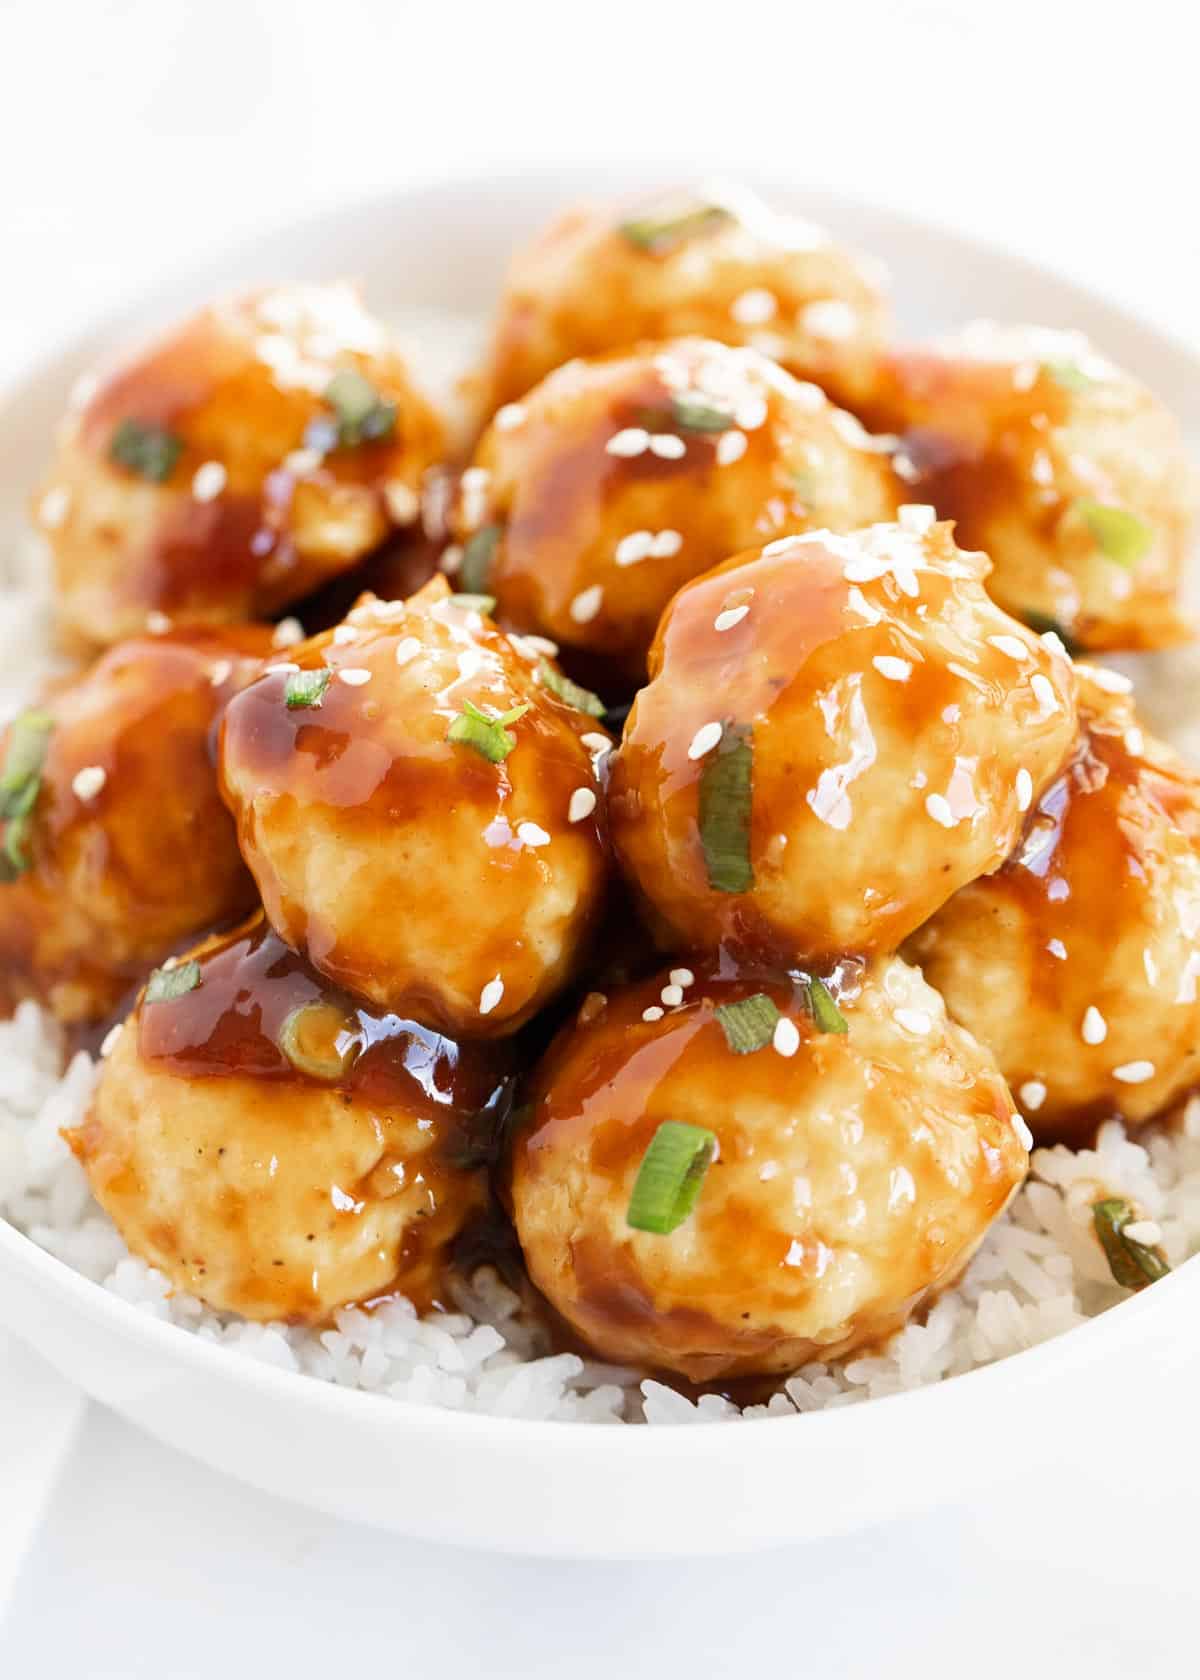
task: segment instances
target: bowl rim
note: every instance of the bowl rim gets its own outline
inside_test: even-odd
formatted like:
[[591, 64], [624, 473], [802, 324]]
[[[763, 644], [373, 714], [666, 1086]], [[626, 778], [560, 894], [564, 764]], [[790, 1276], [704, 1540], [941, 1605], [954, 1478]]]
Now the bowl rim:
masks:
[[[621, 1453], [691, 1456], [695, 1450], [691, 1429], [659, 1427], [595, 1428], [558, 1419], [533, 1420], [395, 1399], [377, 1391], [354, 1389], [280, 1367], [204, 1337], [136, 1306], [61, 1260], [0, 1214], [0, 1261], [108, 1322], [113, 1333], [233, 1383], [335, 1415], [371, 1417], [407, 1433], [478, 1440], [498, 1429], [532, 1449], [563, 1443], [566, 1428], [575, 1451], [607, 1455], [615, 1437]], [[190, 293], [201, 297], [220, 284], [226, 270], [301, 234], [314, 241], [331, 241], [338, 227], [427, 202], [442, 215], [454, 201], [563, 188], [580, 196], [612, 196], [612, 165], [582, 159], [561, 165], [449, 174], [394, 188], [329, 200], [302, 214], [278, 215], [253, 234], [222, 242], [200, 260], [170, 264], [152, 288], [61, 335], [40, 340], [32, 359], [18, 365], [0, 388], [0, 433], [26, 396], [62, 375], [61, 364], [92, 355], [150, 314], [177, 307]], [[1046, 1340], [955, 1376], [853, 1405], [739, 1420], [733, 1436], [750, 1451], [762, 1451], [754, 1443], [776, 1439], [779, 1424], [805, 1422], [804, 1444], [818, 1450], [841, 1442], [848, 1429], [863, 1437], [867, 1417], [875, 1417], [877, 1431], [956, 1404], [959, 1393], [1034, 1402], [1048, 1376], [1068, 1364], [1091, 1363], [1120, 1354], [1121, 1344], [1142, 1341], [1149, 1319], [1169, 1312], [1176, 1296], [1200, 1276], [1199, 1253], [1149, 1288]], [[867, 196], [834, 192], [752, 162], [707, 169], [672, 158], [622, 165], [621, 188], [719, 173], [747, 183], [836, 226], [839, 216], [863, 215], [905, 237], [957, 244], [1035, 284], [1047, 284], [1083, 303], [1115, 332], [1141, 338], [1200, 373], [1200, 352], [1193, 343], [1093, 286], [973, 232], [961, 233], [948, 220], [896, 210]]]

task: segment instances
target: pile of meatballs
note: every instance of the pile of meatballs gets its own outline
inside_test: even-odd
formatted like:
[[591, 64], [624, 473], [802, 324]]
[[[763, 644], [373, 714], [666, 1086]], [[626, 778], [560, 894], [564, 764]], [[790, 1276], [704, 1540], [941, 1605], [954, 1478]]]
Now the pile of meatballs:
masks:
[[[380, 323], [346, 286], [283, 286], [213, 303], [78, 387], [33, 511], [52, 554], [60, 638], [76, 669], [7, 725], [0, 764], [0, 988], [7, 1008], [31, 996], [103, 1056], [92, 1105], [69, 1141], [131, 1251], [218, 1312], [320, 1327], [341, 1307], [400, 1295], [435, 1311], [490, 1245], [520, 1257], [528, 1299], [564, 1344], [699, 1384], [778, 1375], [882, 1340], [954, 1281], [1023, 1181], [1034, 1139], [1085, 1143], [1104, 1118], [1162, 1119], [1197, 1082], [1200, 1019], [1200, 777], [1139, 725], [1127, 679], [1076, 655], [1167, 646], [1191, 634], [1176, 597], [1194, 503], [1194, 478], [1171, 415], [1076, 333], [982, 322], [929, 346], [896, 343], [878, 268], [747, 194], [707, 190], [563, 215], [513, 261], [485, 358], [466, 383], [473, 424], [453, 437]], [[1132, 1207], [1107, 1204], [1102, 1240], [1135, 1282], [1161, 1263]]]

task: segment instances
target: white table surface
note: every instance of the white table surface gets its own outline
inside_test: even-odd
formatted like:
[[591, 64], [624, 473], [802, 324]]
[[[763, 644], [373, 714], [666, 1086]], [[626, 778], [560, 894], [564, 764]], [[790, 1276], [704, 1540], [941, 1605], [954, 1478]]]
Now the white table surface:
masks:
[[[1194, 51], [1178, 6], [1008, 2], [702, 6], [611, 0], [602, 9], [511, 3], [428, 7], [387, 0], [78, 0], [0, 0], [0, 380], [70, 329], [220, 241], [353, 193], [544, 157], [611, 157], [616, 188], [624, 162], [727, 148], [731, 160], [789, 159], [799, 178], [950, 222], [1042, 259], [1197, 339], [1200, 221], [1194, 213]], [[236, 1680], [247, 1674], [324, 1675], [350, 1661], [403, 1674], [733, 1675], [766, 1668], [842, 1677], [1086, 1675], [1088, 1679], [1195, 1671], [1195, 1516], [1200, 1488], [1193, 1419], [1170, 1408], [1129, 1423], [1145, 1440], [1143, 1473], [1123, 1486], [1104, 1462], [1087, 1478], [1029, 1479], [974, 1503], [836, 1541], [736, 1561], [626, 1566], [510, 1560], [416, 1545], [334, 1522], [236, 1485], [141, 1437], [0, 1337], [0, 1676]]]

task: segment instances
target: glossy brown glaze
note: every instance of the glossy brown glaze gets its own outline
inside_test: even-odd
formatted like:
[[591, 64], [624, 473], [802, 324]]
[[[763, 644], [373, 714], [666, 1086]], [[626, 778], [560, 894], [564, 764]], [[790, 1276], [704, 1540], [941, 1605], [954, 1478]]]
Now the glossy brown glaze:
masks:
[[219, 796], [211, 736], [226, 701], [255, 677], [271, 647], [270, 627], [247, 626], [220, 632], [173, 633], [130, 640], [112, 649], [82, 676], [56, 689], [44, 706], [54, 719], [30, 830], [28, 871], [0, 888], [0, 990], [7, 1008], [26, 995], [41, 999], [66, 1023], [104, 1018], [153, 964], [208, 927], [244, 913], [254, 902], [254, 887], [238, 853], [234, 826]]
[[[817, 1032], [798, 980], [752, 971], [721, 979], [698, 964], [678, 1003], [669, 972], [608, 996], [585, 1022], [565, 1028], [534, 1077], [531, 1116], [514, 1143], [512, 1191], [516, 1224], [531, 1276], [564, 1319], [605, 1357], [673, 1371], [697, 1381], [791, 1370], [811, 1358], [837, 1357], [899, 1328], [930, 1292], [953, 1280], [1016, 1188], [1027, 1166], [1010, 1098], [989, 1054], [947, 1019], [940, 999], [908, 965], [889, 957], [860, 970], [851, 965], [830, 981], [849, 1029], [846, 1035]], [[632, 1230], [625, 1218], [638, 1169], [659, 1126], [671, 1119], [715, 1132], [718, 1148], [691, 1216], [668, 1236]], [[759, 993], [769, 996], [794, 1030], [790, 1056], [768, 1045], [742, 1056], [732, 1051], [714, 1008]]]
[[[223, 623], [269, 614], [351, 567], [397, 527], [416, 519], [422, 475], [443, 447], [440, 421], [413, 386], [398, 352], [348, 287], [283, 287], [214, 304], [180, 324], [97, 380], [63, 425], [58, 455], [35, 501], [35, 514], [54, 551], [61, 617], [70, 634], [88, 643], [104, 643], [142, 631], [149, 613], [162, 613], [180, 624]], [[317, 451], [304, 443], [309, 423], [332, 413], [323, 396], [338, 369], [356, 368], [396, 410], [394, 430], [381, 441]], [[148, 482], [109, 457], [117, 427], [126, 421], [165, 428], [182, 445], [166, 482]]]
[[[461, 1045], [413, 1021], [375, 1012], [324, 983], [257, 918], [243, 930], [198, 949], [199, 984], [179, 997], [152, 1003], [143, 998], [106, 1060], [91, 1113], [68, 1138], [132, 1251], [163, 1271], [173, 1284], [216, 1308], [258, 1319], [321, 1324], [339, 1307], [400, 1291], [424, 1310], [439, 1300], [452, 1244], [488, 1199], [481, 1144], [503, 1119], [508, 1099], [507, 1069], [497, 1051]], [[297, 1070], [284, 1054], [289, 1016], [304, 1008], [319, 1013], [312, 1046], [334, 1049], [345, 1071], [321, 1079]]]
[[[593, 719], [563, 703], [537, 679], [542, 655], [517, 646], [478, 612], [457, 604], [440, 577], [407, 604], [364, 601], [338, 629], [289, 651], [289, 663], [333, 673], [318, 708], [287, 709], [285, 669], [269, 672], [227, 711], [222, 733], [221, 765], [224, 796], [237, 817], [240, 843], [276, 931], [329, 979], [375, 1002], [468, 1033], [489, 1036], [513, 1032], [570, 977], [601, 901], [607, 869], [604, 808], [596, 760], [607, 739]], [[447, 736], [468, 701], [491, 716], [529, 707], [511, 726], [514, 749], [498, 763]]]
[[[892, 950], [960, 886], [1001, 862], [1015, 843], [1029, 799], [1055, 775], [1075, 730], [1070, 663], [994, 606], [981, 587], [986, 561], [956, 549], [947, 526], [931, 527], [929, 510], [901, 510], [904, 523], [840, 537], [819, 533], [736, 558], [681, 590], [666, 612], [650, 657], [651, 683], [637, 695], [611, 775], [609, 809], [616, 854], [658, 921], [688, 950], [726, 946], [787, 964], [808, 954]], [[741, 891], [720, 890], [710, 883], [700, 818], [702, 790], [722, 730], [748, 728], [752, 768], [748, 854], [754, 880]]]
[[890, 312], [883, 289], [886, 278], [877, 267], [834, 244], [820, 227], [773, 211], [751, 192], [704, 189], [672, 197], [721, 207], [694, 236], [649, 247], [628, 237], [628, 224], [673, 214], [665, 202], [569, 209], [513, 259], [481, 381], [484, 415], [522, 396], [551, 371], [576, 355], [591, 356], [646, 341], [694, 335], [758, 349], [799, 377], [813, 379], [851, 409], [871, 391], [877, 354], [887, 333]]
[[[903, 434], [903, 452], [911, 461], [913, 494], [933, 503], [941, 516], [956, 521], [959, 541], [986, 550], [994, 563], [988, 589], [1008, 611], [1042, 625], [1051, 620], [1076, 644], [1088, 649], [1153, 648], [1179, 641], [1191, 631], [1175, 600], [1197, 503], [1196, 478], [1174, 419], [1144, 388], [1095, 353], [1080, 334], [977, 323], [943, 346], [896, 351], [885, 359], [872, 413], [876, 423]], [[1145, 527], [1149, 546], [1133, 564], [1105, 554], [1081, 509], [1089, 500], [1134, 514]]]
[[[909, 953], [946, 997], [951, 1012], [992, 1049], [1037, 1137], [1085, 1142], [1100, 1120], [1119, 1112], [1131, 1121], [1147, 1120], [1200, 1081], [1200, 778], [1168, 749], [1143, 733], [1127, 695], [1109, 692], [1080, 665], [1080, 735], [1068, 764], [1038, 800], [1016, 852], [1000, 871], [965, 888], [910, 941]], [[1117, 685], [1124, 679], [1102, 671], [1099, 681]]]
[[662, 610], [679, 586], [735, 553], [793, 531], [824, 527], [841, 531], [895, 516], [900, 485], [884, 456], [854, 418], [832, 407], [818, 387], [794, 380], [757, 352], [699, 340], [681, 340], [562, 367], [501, 416], [485, 435], [460, 486], [453, 517], [456, 540], [468, 546], [479, 531], [499, 527], [485, 578], [506, 622], [606, 660], [618, 676], [639, 680]]

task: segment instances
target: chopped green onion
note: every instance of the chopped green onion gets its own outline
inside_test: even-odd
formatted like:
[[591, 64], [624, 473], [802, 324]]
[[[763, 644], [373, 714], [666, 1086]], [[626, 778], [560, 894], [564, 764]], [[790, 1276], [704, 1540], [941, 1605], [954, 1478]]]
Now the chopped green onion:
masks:
[[1065, 389], [1078, 392], [1089, 388], [1097, 382], [1085, 373], [1077, 364], [1067, 361], [1050, 361], [1042, 364], [1042, 370], [1057, 384]]
[[343, 1078], [357, 1057], [359, 1046], [353, 1037], [354, 1027], [343, 1010], [330, 1003], [315, 1001], [297, 1007], [286, 1016], [279, 1030], [278, 1043], [282, 1052], [298, 1071], [318, 1080], [335, 1081]]
[[744, 999], [716, 1007], [715, 1015], [723, 1030], [730, 1050], [740, 1055], [756, 1052], [770, 1043], [781, 1014], [770, 997], [760, 993]]
[[484, 615], [492, 613], [496, 605], [496, 599], [493, 595], [464, 592], [451, 594], [447, 599], [449, 604], [465, 611], [473, 611]]
[[662, 1235], [669, 1234], [687, 1219], [696, 1204], [704, 1177], [716, 1153], [717, 1139], [713, 1132], [690, 1124], [668, 1121], [660, 1124], [641, 1162], [627, 1209], [627, 1224], [632, 1228]]
[[630, 219], [620, 224], [619, 231], [632, 245], [654, 254], [664, 254], [694, 238], [710, 232], [732, 219], [731, 212], [722, 206], [697, 204], [681, 207], [673, 212], [669, 208]]
[[1124, 1198], [1105, 1198], [1094, 1203], [1092, 1209], [1094, 1229], [1105, 1254], [1114, 1280], [1123, 1287], [1137, 1291], [1166, 1275], [1171, 1269], [1160, 1249], [1140, 1243], [1125, 1234], [1125, 1227], [1134, 1221], [1134, 1208]]
[[848, 1034], [848, 1024], [828, 989], [822, 981], [813, 979], [806, 983], [807, 1000], [817, 1030], [823, 1033]]
[[1062, 624], [1051, 616], [1029, 609], [1021, 612], [1020, 616], [1029, 628], [1038, 634], [1053, 633], [1060, 639], [1068, 655], [1074, 658], [1081, 650], [1079, 644], [1066, 630]]
[[324, 393], [324, 401], [334, 410], [334, 417], [316, 416], [305, 432], [305, 445], [323, 452], [338, 447], [353, 447], [385, 438], [394, 431], [397, 412], [396, 403], [382, 397], [371, 381], [356, 368], [346, 367], [335, 373]]
[[1153, 529], [1137, 516], [1119, 507], [1104, 504], [1089, 498], [1078, 498], [1074, 504], [1075, 511], [1084, 518], [1096, 544], [1106, 557], [1127, 568], [1135, 566], [1151, 549], [1154, 539]]
[[516, 746], [516, 738], [506, 726], [517, 720], [530, 710], [530, 703], [524, 703], [498, 716], [490, 717], [468, 700], [465, 704], [464, 712], [453, 719], [447, 733], [447, 739], [456, 744], [467, 745], [491, 762], [496, 763], [503, 761]]
[[145, 987], [144, 1003], [159, 1003], [173, 1000], [199, 987], [201, 980], [201, 970], [198, 962], [194, 959], [174, 966], [157, 968], [151, 973]]
[[148, 481], [162, 484], [169, 478], [183, 448], [183, 441], [162, 426], [143, 423], [129, 417], [118, 424], [110, 442], [109, 459]]
[[54, 717], [43, 711], [31, 709], [18, 715], [11, 723], [3, 765], [0, 769], [0, 819], [6, 822], [3, 847], [0, 851], [0, 882], [11, 882], [31, 867], [27, 841], [31, 815], [41, 787], [41, 775], [50, 736], [54, 727]]
[[568, 705], [595, 718], [605, 717], [606, 708], [603, 702], [597, 695], [574, 682], [546, 659], [539, 664], [538, 672], [541, 683]]
[[491, 565], [503, 529], [499, 524], [492, 524], [477, 531], [465, 544], [458, 575], [465, 592], [481, 594], [486, 586]]
[[673, 421], [680, 429], [699, 432], [722, 432], [734, 426], [735, 418], [731, 411], [720, 408], [699, 395], [684, 393], [673, 397], [671, 407]]
[[709, 886], [725, 893], [743, 893], [754, 887], [754, 874], [750, 857], [753, 763], [752, 727], [725, 723], [719, 744], [705, 758], [699, 786], [699, 829]]
[[332, 678], [332, 671], [324, 667], [288, 673], [284, 691], [285, 703], [288, 709], [319, 708], [322, 704], [324, 694]]

